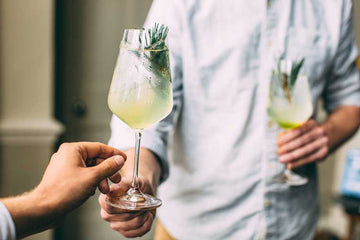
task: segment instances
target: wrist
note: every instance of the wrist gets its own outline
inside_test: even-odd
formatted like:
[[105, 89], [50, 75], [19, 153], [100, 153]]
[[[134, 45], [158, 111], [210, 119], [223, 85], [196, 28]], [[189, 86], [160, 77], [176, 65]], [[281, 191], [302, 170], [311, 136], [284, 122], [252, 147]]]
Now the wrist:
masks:
[[[159, 185], [161, 173], [161, 168], [155, 156], [151, 150], [145, 148], [141, 148], [140, 153], [140, 158], [139, 162], [138, 175], [140, 179], [141, 179], [151, 186], [153, 188], [154, 192]], [[134, 149], [130, 149], [125, 151], [127, 156], [127, 160], [121, 171], [122, 172], [122, 176], [128, 179], [132, 179], [134, 166]]]
[[331, 140], [331, 137], [330, 137], [334, 127], [333, 128], [333, 123], [332, 125], [331, 121], [325, 121], [325, 122], [320, 125], [320, 126], [323, 130], [325, 134], [325, 135], [328, 139], [327, 144], [327, 146], [330, 152], [333, 148], [333, 144]]
[[36, 188], [32, 191], [16, 197], [9, 198], [2, 200], [2, 201], [8, 210], [15, 224], [17, 237], [20, 238], [42, 231], [52, 226], [53, 226], [55, 217], [54, 212], [51, 207], [48, 200], [45, 198], [43, 198], [38, 194]]

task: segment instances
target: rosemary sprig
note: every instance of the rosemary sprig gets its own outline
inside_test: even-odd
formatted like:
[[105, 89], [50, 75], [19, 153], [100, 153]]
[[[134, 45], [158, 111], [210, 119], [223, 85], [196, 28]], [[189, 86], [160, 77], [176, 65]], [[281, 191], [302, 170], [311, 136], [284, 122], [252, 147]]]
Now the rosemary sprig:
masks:
[[146, 44], [145, 49], [149, 49], [153, 50], [162, 49], [165, 47], [165, 40], [167, 36], [169, 30], [167, 26], [163, 25], [162, 23], [160, 27], [159, 28], [159, 23], [155, 23], [154, 27], [152, 29], [148, 29], [146, 36], [145, 34], [145, 38]]
[[290, 75], [290, 88], [292, 89], [295, 84], [296, 81], [299, 73], [303, 64], [305, 60], [303, 57], [299, 62], [294, 62], [293, 61], [291, 70]]
[[[291, 92], [293, 89], [298, 78], [298, 75], [305, 60], [303, 57], [300, 61], [296, 61], [288, 62], [283, 58], [285, 57], [281, 57], [278, 61], [277, 66], [277, 73], [276, 73], [284, 91], [287, 99], [288, 99], [289, 103], [292, 104], [291, 96]], [[285, 61], [286, 64], [289, 63], [291, 64], [291, 68], [290, 73], [286, 71], [288, 70], [286, 69], [282, 69], [282, 63]]]
[[[150, 50], [145, 52], [141, 54], [135, 50], [132, 52], [139, 57], [143, 57], [146, 61], [143, 62], [144, 67], [149, 71], [163, 78], [171, 80], [170, 74], [168, 69], [169, 65], [167, 52], [161, 50], [167, 49], [165, 42], [167, 35], [169, 30], [167, 26], [163, 25], [164, 24], [159, 25], [159, 23], [155, 23], [153, 28], [149, 28], [144, 34], [145, 44], [144, 50]], [[142, 38], [143, 37], [139, 36], [139, 42], [142, 43]]]

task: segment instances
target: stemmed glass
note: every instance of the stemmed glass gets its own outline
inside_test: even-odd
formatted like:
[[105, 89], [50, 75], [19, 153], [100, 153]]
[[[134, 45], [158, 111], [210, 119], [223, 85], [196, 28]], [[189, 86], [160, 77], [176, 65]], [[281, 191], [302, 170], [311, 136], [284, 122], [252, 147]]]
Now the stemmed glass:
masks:
[[114, 207], [130, 210], [140, 210], [158, 208], [161, 204], [161, 200], [153, 196], [141, 192], [137, 179], [138, 173], [140, 146], [142, 131], [167, 116], [172, 109], [173, 104], [172, 95], [172, 87], [169, 63], [169, 51], [164, 42], [167, 32], [167, 28], [156, 29], [158, 36], [156, 46], [150, 46], [151, 32], [140, 29], [125, 29], [116, 66], [114, 72], [108, 97], [108, 105], [111, 111], [125, 123], [135, 131], [135, 154], [132, 184], [129, 190], [122, 196], [115, 198], [107, 198], [107, 202]]
[[[281, 127], [286, 130], [297, 128], [305, 122], [312, 116], [313, 109], [308, 79], [301, 71], [294, 75], [294, 65], [299, 63], [286, 59], [281, 59], [278, 62], [277, 68], [272, 71], [270, 85], [267, 109], [268, 116]], [[286, 167], [283, 178], [285, 182], [292, 186], [299, 186], [307, 183], [308, 179], [295, 173]], [[291, 83], [295, 81], [293, 85]]]

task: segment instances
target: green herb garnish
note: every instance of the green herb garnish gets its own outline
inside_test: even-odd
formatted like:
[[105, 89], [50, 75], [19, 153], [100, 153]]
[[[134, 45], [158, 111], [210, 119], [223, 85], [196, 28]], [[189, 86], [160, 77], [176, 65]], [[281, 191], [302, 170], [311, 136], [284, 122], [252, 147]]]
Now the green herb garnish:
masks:
[[143, 64], [146, 69], [162, 78], [168, 79], [171, 81], [170, 73], [169, 72], [169, 68], [168, 53], [165, 51], [167, 48], [165, 41], [169, 30], [167, 26], [163, 25], [164, 24], [159, 25], [159, 23], [155, 23], [153, 27], [144, 32], [144, 37], [139, 36], [139, 41], [141, 44], [143, 40], [145, 40], [144, 47], [145, 52], [141, 53], [134, 50], [133, 53], [139, 57], [143, 57], [144, 59]]
[[155, 50], [159, 49], [163, 49], [165, 46], [165, 40], [167, 36], [169, 30], [168, 27], [162, 24], [161, 24], [160, 28], [158, 23], [155, 23], [154, 27], [152, 29], [148, 29], [146, 36], [145, 34], [145, 38], [146, 44], [145, 49]]
[[[280, 57], [277, 64], [277, 73], [275, 72], [277, 75], [283, 89], [290, 104], [292, 104], [291, 95], [291, 93], [294, 87], [300, 71], [305, 59], [303, 58], [299, 61], [288, 61], [283, 58], [285, 57]], [[287, 69], [282, 69], [281, 63], [285, 61], [286, 64], [291, 64], [291, 68], [290, 72], [291, 73], [287, 72]]]

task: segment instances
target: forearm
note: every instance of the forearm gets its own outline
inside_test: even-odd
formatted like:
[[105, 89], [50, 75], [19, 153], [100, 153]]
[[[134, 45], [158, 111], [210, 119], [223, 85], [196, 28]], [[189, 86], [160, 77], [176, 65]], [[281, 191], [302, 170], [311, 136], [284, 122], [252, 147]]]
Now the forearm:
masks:
[[329, 140], [328, 142], [329, 150], [333, 151], [352, 136], [356, 133], [360, 123], [360, 108], [355, 106], [345, 106], [337, 109], [330, 113], [328, 118], [322, 125], [327, 135]]
[[51, 206], [47, 203], [46, 199], [42, 198], [38, 195], [32, 193], [34, 192], [30, 192], [19, 196], [10, 198], [0, 199], [1, 202], [5, 205], [9, 212], [15, 224], [17, 238], [22, 238], [27, 236], [31, 234], [37, 233], [47, 229], [53, 227], [55, 220], [54, 213], [51, 209]]
[[[152, 187], [153, 185], [154, 190], [154, 192], [159, 184], [159, 182], [161, 174], [161, 168], [158, 162], [154, 153], [150, 150], [146, 148], [142, 148], [140, 149], [139, 172], [139, 176], [148, 180], [151, 185]], [[129, 178], [132, 178], [132, 176], [134, 165], [134, 149], [130, 149], [125, 151], [125, 152], [127, 156], [127, 160], [123, 167], [121, 171], [123, 175]]]

